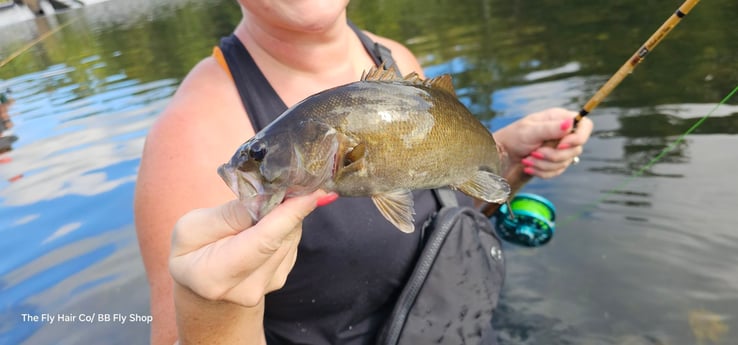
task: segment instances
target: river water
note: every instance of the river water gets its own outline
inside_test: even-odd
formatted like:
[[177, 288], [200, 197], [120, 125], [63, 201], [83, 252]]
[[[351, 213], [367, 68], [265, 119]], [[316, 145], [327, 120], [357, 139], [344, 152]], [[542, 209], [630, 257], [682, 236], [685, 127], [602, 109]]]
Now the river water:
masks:
[[[535, 250], [507, 245], [508, 276], [495, 322], [503, 344], [733, 344], [738, 336], [738, 234], [733, 227], [738, 191], [734, 176], [738, 143], [738, 97], [721, 106], [692, 134], [652, 166], [642, 168], [738, 85], [737, 2], [728, 0], [702, 2], [645, 61], [591, 116], [596, 128], [579, 164], [557, 179], [531, 182], [523, 191], [542, 195], [557, 205], [557, 232], [552, 242]], [[0, 59], [5, 59], [42, 34], [52, 33], [0, 69], [0, 92], [10, 87], [15, 103], [9, 109], [15, 126], [0, 141], [0, 344], [145, 343], [148, 336], [148, 293], [132, 220], [132, 195], [145, 134], [188, 70], [231, 30], [241, 15], [234, 1], [114, 0], [27, 21], [0, 24]], [[461, 100], [483, 121], [494, 129], [531, 112], [554, 106], [578, 109], [594, 92], [680, 4], [672, 0], [600, 2], [438, 0], [354, 1], [348, 15], [360, 26], [404, 43], [419, 57], [428, 75], [451, 73]]]

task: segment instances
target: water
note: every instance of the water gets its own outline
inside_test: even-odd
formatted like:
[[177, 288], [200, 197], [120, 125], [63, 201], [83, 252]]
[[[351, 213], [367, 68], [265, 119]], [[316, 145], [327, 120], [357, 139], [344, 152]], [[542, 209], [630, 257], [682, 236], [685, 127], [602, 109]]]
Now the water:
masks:
[[[556, 181], [532, 181], [524, 191], [544, 195], [556, 204], [560, 221], [553, 241], [544, 247], [533, 249], [507, 247], [508, 276], [495, 323], [505, 344], [730, 344], [738, 335], [738, 233], [732, 227], [738, 192], [733, 176], [737, 166], [733, 149], [738, 143], [738, 98], [721, 107], [699, 130], [639, 178], [628, 179], [738, 84], [738, 32], [734, 30], [738, 3], [727, 0], [703, 1], [622, 85], [591, 115], [597, 129], [579, 163]], [[146, 343], [149, 328], [145, 319], [120, 324], [116, 315], [148, 317], [148, 293], [132, 222], [132, 194], [145, 133], [187, 72], [241, 17], [233, 1], [111, 1], [49, 17], [0, 25], [0, 60], [40, 35], [72, 22], [0, 69], [0, 90], [10, 87], [17, 102], [10, 108], [16, 140], [0, 160], [0, 344], [70, 344], [103, 342], [114, 344]], [[578, 109], [679, 4], [675, 1], [562, 2], [407, 0], [396, 2], [356, 0], [350, 4], [350, 17], [359, 25], [407, 44], [422, 62], [427, 74], [452, 73], [461, 99], [485, 122], [496, 128], [530, 112], [554, 106]], [[55, 316], [55, 323], [41, 317]]]

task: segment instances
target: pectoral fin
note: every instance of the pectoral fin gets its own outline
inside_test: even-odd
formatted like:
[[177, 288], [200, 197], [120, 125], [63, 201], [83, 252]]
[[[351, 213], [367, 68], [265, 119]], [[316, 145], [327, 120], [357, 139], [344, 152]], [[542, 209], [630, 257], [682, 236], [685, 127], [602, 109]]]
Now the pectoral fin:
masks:
[[411, 233], [415, 230], [413, 218], [414, 212], [413, 204], [414, 204], [411, 192], [402, 190], [392, 192], [374, 195], [372, 199], [382, 215], [400, 230], [406, 233]]
[[483, 170], [478, 170], [472, 177], [471, 179], [459, 185], [454, 185], [453, 187], [472, 197], [488, 202], [495, 203], [502, 203], [507, 201], [511, 191], [510, 186], [504, 178], [491, 172]]

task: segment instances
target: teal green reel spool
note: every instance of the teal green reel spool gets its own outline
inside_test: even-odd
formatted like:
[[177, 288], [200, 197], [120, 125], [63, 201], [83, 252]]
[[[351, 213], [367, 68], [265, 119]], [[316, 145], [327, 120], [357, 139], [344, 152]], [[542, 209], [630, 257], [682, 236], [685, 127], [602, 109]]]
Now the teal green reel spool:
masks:
[[529, 247], [536, 247], [541, 246], [549, 242], [553, 236], [555, 229], [555, 208], [553, 204], [545, 198], [535, 194], [519, 193], [509, 202], [510, 206], [504, 204], [500, 206], [495, 215], [495, 229], [502, 239], [508, 242]]

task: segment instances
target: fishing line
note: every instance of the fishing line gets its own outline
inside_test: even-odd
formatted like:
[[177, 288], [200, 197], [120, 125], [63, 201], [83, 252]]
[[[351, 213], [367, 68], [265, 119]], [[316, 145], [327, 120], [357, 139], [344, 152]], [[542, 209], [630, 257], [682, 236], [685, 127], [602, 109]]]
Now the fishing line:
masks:
[[21, 55], [26, 51], [45, 39], [58, 32], [69, 25], [78, 19], [74, 19], [54, 29], [43, 34], [34, 40], [22, 47], [0, 62], [0, 69], [6, 65], [16, 58]]
[[731, 99], [738, 91], [738, 86], [737, 86], [726, 96], [706, 114], [703, 116], [686, 131], [682, 134], [671, 144], [665, 148], [648, 162], [621, 183], [612, 189], [604, 192], [602, 197], [595, 201], [578, 212], [565, 218], [561, 223], [564, 225], [583, 217], [587, 213], [604, 201], [608, 197], [616, 193], [621, 190], [629, 184], [636, 178], [642, 176], [646, 171], [652, 167], [665, 156], [676, 148], [687, 136], [693, 132], [700, 126], [721, 106]]
[[[507, 242], [529, 247], [537, 247], [548, 243], [552, 238], [555, 231], [556, 209], [552, 202], [541, 196], [528, 193], [518, 193], [509, 203], [500, 207], [493, 216], [496, 232]], [[697, 121], [674, 141], [640, 168], [615, 187], [602, 193], [600, 198], [586, 205], [573, 214], [565, 218], [561, 223], [566, 225], [581, 218], [602, 203], [610, 196], [622, 190], [636, 178], [641, 176], [685, 140], [686, 136], [692, 133], [699, 127], [721, 106], [728, 102], [738, 91], [738, 85], [733, 90], [708, 112]]]

